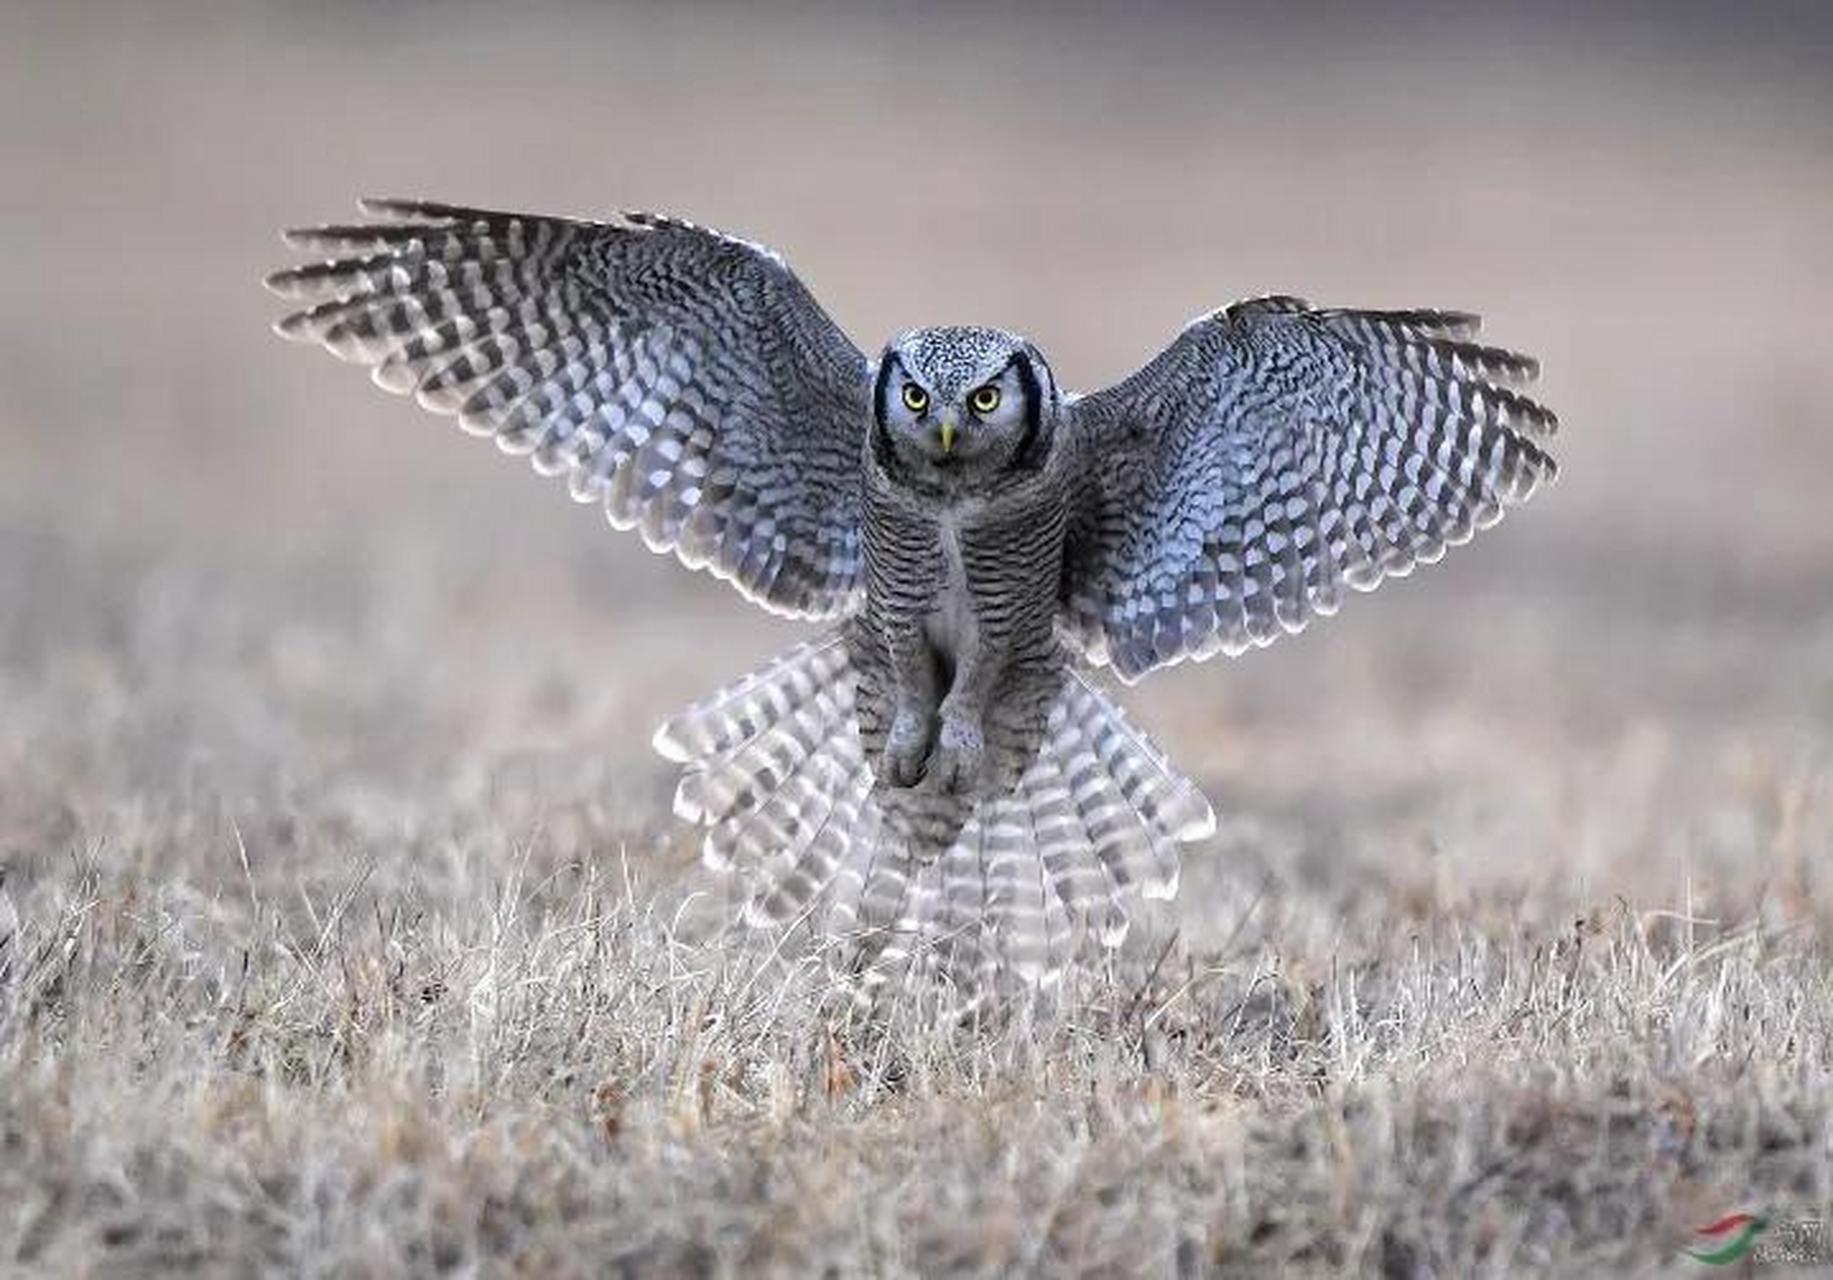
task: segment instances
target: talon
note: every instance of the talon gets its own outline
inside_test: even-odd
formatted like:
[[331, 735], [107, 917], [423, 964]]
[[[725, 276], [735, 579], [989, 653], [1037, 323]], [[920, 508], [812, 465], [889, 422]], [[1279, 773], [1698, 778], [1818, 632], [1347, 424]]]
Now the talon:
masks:
[[961, 715], [944, 718], [934, 756], [929, 765], [928, 779], [938, 790], [951, 794], [966, 794], [976, 791], [980, 785], [985, 753], [983, 734], [977, 722]]
[[887, 735], [883, 756], [882, 774], [887, 784], [899, 788], [914, 787], [924, 777], [926, 760], [929, 754], [930, 726], [928, 719], [915, 710], [905, 709], [898, 712]]

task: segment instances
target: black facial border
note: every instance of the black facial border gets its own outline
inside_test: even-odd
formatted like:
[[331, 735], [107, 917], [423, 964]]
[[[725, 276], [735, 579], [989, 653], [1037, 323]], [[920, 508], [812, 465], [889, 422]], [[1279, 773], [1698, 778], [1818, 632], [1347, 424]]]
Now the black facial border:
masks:
[[888, 427], [886, 397], [893, 372], [901, 370], [902, 366], [893, 352], [887, 351], [881, 359], [874, 386], [873, 401], [874, 428], [871, 438], [873, 454], [879, 465], [889, 471], [897, 469], [895, 450]]
[[1040, 383], [1028, 353], [1022, 349], [1013, 355], [1007, 366], [1017, 371], [1026, 401], [1026, 419], [1024, 431], [1014, 458], [1014, 465], [1020, 469], [1036, 470], [1042, 467], [1047, 443], [1041, 439], [1042, 396]]
[[892, 373], [902, 367], [897, 357], [893, 352], [887, 352], [880, 361], [873, 393], [873, 408], [875, 420], [881, 432], [887, 429], [885, 397]]

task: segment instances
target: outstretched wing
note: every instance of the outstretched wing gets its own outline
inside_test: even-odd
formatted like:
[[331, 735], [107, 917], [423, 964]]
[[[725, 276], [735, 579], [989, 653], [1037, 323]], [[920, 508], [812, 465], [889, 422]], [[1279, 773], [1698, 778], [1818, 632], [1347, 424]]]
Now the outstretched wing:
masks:
[[781, 612], [814, 617], [843, 613], [853, 601], [860, 577], [860, 459], [870, 394], [868, 363], [778, 258], [754, 245], [679, 221], [632, 213], [610, 222], [581, 221], [380, 199], [363, 205], [379, 222], [289, 231], [289, 243], [333, 258], [273, 274], [268, 287], [304, 306], [276, 326], [287, 338], [320, 343], [344, 359], [373, 366], [374, 381], [530, 459], [541, 474], [565, 474], [575, 500], [603, 503], [614, 527], [639, 529], [648, 545], [735, 583], [747, 596]]
[[1556, 474], [1544, 445], [1557, 426], [1554, 414], [1516, 390], [1538, 375], [1535, 360], [1473, 342], [1477, 317], [1449, 312], [1316, 310], [1293, 298], [1264, 298], [1238, 304], [1195, 321], [1165, 351], [1121, 384], [1069, 404], [1070, 422], [1089, 458], [1066, 563], [1064, 628], [1094, 661], [1108, 661], [1127, 680], [1169, 663], [1267, 644], [1338, 608], [1345, 586], [1365, 591], [1467, 540]]

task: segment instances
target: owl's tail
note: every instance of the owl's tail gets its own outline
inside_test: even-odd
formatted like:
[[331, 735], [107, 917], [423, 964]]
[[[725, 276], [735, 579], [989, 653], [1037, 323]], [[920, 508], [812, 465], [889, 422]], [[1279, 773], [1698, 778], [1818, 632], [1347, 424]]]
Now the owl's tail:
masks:
[[745, 913], [756, 924], [780, 923], [800, 915], [823, 889], [862, 834], [861, 821], [868, 817], [871, 774], [854, 721], [854, 680], [843, 636], [835, 633], [788, 650], [765, 666], [665, 722], [652, 739], [659, 754], [684, 766], [672, 806], [678, 818], [708, 827], [703, 846], [703, 860], [714, 868], [740, 871], [753, 879], [755, 891]]
[[887, 812], [920, 800], [920, 793], [879, 790], [854, 717], [855, 679], [844, 638], [837, 632], [795, 648], [664, 724], [654, 737], [657, 751], [685, 767], [674, 799], [677, 816], [705, 827], [704, 860], [744, 875], [753, 889], [745, 915], [755, 924], [778, 924], [809, 917], [823, 934], [847, 943], [851, 966], [869, 982], [908, 968], [911, 961], [938, 961], [952, 972], [1006, 968], [1033, 982], [1055, 975], [1086, 933], [1113, 947], [1127, 936], [1130, 899], [1174, 897], [1179, 879], [1178, 845], [1206, 837], [1215, 827], [1209, 803], [1081, 672], [1070, 671], [1053, 706], [1037, 754], [1009, 794], [977, 798], [967, 820], [943, 847], [918, 847], [924, 824], [886, 820]]

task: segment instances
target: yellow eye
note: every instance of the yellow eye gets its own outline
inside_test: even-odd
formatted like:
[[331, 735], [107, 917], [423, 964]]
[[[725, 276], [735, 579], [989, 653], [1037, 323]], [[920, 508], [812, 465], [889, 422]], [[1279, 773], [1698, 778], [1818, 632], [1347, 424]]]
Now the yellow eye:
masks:
[[975, 413], [981, 415], [990, 414], [998, 408], [1001, 398], [999, 387], [986, 385], [977, 389], [970, 395], [969, 404]]
[[901, 395], [904, 406], [913, 413], [922, 413], [927, 409], [929, 402], [929, 396], [922, 388], [915, 384], [907, 382], [903, 386]]

